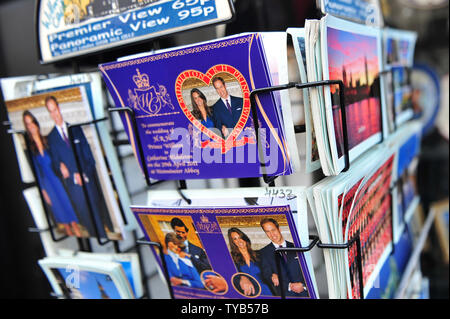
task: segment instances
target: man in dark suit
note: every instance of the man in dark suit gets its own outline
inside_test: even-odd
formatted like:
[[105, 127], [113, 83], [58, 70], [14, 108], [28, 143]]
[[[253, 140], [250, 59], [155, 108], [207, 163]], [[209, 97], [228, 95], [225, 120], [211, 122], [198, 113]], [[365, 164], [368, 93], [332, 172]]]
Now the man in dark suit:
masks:
[[217, 92], [220, 97], [213, 106], [213, 114], [215, 127], [222, 132], [224, 138], [228, 137], [228, 136], [237, 124], [241, 115], [243, 107], [243, 99], [238, 97], [232, 96], [228, 93], [226, 85], [224, 79], [218, 76], [218, 77], [213, 78], [212, 83]]
[[272, 290], [274, 295], [281, 296], [281, 286], [282, 286], [287, 297], [308, 297], [309, 295], [306, 289], [305, 282], [298, 257], [296, 253], [284, 253], [281, 262], [281, 275], [283, 282], [280, 281], [280, 277], [277, 273], [276, 259], [275, 254], [275, 249], [278, 248], [294, 247], [294, 244], [285, 240], [282, 235], [277, 221], [272, 218], [265, 218], [261, 220], [260, 224], [267, 236], [272, 242], [260, 250], [262, 274], [265, 281], [270, 284]]
[[[68, 125], [63, 119], [57, 99], [53, 96], [48, 96], [45, 101], [46, 106], [49, 113], [55, 124], [54, 128], [50, 132], [48, 136], [49, 151], [54, 171], [61, 178], [74, 207], [78, 215], [81, 225], [86, 228], [90, 236], [95, 236], [95, 229], [89, 214], [88, 200], [93, 212], [96, 227], [101, 238], [107, 238], [105, 228], [112, 231], [113, 227], [109, 216], [108, 211], [101, 189], [95, 166], [95, 161], [85, 135], [80, 127], [75, 127], [71, 130], [75, 143], [76, 153], [78, 156], [83, 174], [79, 172], [74, 154], [68, 136]], [[83, 183], [87, 187], [88, 199], [85, 195], [82, 187]]]
[[201, 248], [191, 243], [187, 238], [189, 229], [180, 218], [174, 217], [171, 221], [171, 226], [177, 235], [183, 242], [185, 246], [185, 250], [184, 251], [190, 259], [199, 274], [206, 270], [213, 270], [206, 255], [205, 251]]

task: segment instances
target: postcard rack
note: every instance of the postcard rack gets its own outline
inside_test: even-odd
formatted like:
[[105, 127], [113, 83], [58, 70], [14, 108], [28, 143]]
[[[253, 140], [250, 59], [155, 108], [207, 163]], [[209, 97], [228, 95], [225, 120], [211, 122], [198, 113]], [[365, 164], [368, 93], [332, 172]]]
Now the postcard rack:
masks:
[[[349, 151], [344, 88], [343, 82], [339, 80], [328, 80], [305, 83], [296, 83], [292, 82], [282, 85], [256, 89], [251, 92], [250, 97], [253, 124], [257, 132], [259, 128], [258, 109], [256, 103], [257, 95], [293, 88], [300, 89], [308, 89], [332, 85], [339, 85], [339, 103], [343, 134], [343, 145], [345, 164], [343, 171], [347, 171], [350, 167]], [[322, 249], [350, 249], [355, 243], [359, 252], [361, 248], [359, 233], [346, 243], [342, 244], [322, 244], [317, 236], [309, 236], [312, 241], [307, 247], [293, 248], [276, 248], [276, 253], [278, 272], [282, 277], [281, 268], [281, 254], [287, 252], [307, 252], [316, 246]], [[128, 107], [116, 108], [109, 107], [108, 112], [125, 112], [130, 118], [137, 151], [136, 156], [144, 173], [146, 184], [149, 188], [166, 181], [162, 180], [151, 181], [146, 168], [142, 144], [138, 131], [134, 110]], [[82, 166], [76, 150], [77, 141], [73, 137], [73, 128], [89, 125], [95, 125], [99, 122], [107, 120], [107, 117], [68, 126], [69, 140], [74, 153], [78, 170], [82, 175]], [[136, 244], [125, 251], [137, 250], [140, 260], [142, 257], [138, 249], [139, 245], [147, 245], [158, 249], [162, 264], [163, 273], [168, 283], [170, 282], [163, 256], [161, 244], [141, 239], [137, 240], [135, 235]], [[53, 241], [58, 242], [66, 239], [70, 236], [65, 235], [61, 237], [56, 236], [48, 208], [44, 204], [43, 206], [47, 222], [49, 227], [45, 229], [29, 228], [29, 231], [34, 233], [49, 232]], [[94, 226], [97, 243], [101, 246], [113, 241], [115, 253], [121, 253], [118, 241], [108, 239], [104, 241], [100, 238], [90, 201], [87, 200], [90, 219]], [[34, 165], [31, 165], [35, 182], [23, 186], [27, 188], [38, 185], [41, 202], [45, 203]], [[267, 176], [263, 162], [261, 163], [264, 182], [270, 187], [274, 187], [277, 176]], [[93, 251], [88, 238], [77, 238], [80, 251]], [[357, 253], [356, 257], [359, 280], [359, 290], [363, 291], [361, 254]], [[32, 157], [29, 141], [24, 131], [16, 131], [9, 129], [8, 134], [19, 134], [23, 136], [25, 141], [29, 158]], [[182, 198], [190, 204], [191, 200], [184, 195], [182, 190], [187, 188], [185, 180], [179, 180], [177, 190]], [[305, 125], [294, 125], [294, 133], [306, 133]], [[116, 140], [112, 141], [115, 146], [130, 144], [128, 140]], [[394, 131], [398, 128], [395, 119], [395, 106], [392, 102]], [[385, 74], [391, 72], [392, 76], [395, 70], [401, 67], [397, 67], [380, 73]], [[88, 199], [89, 193], [83, 183], [83, 193]], [[395, 247], [392, 222], [392, 254]], [[168, 284], [170, 298], [174, 298], [172, 287]], [[120, 210], [125, 223], [126, 217], [119, 201]], [[143, 286], [147, 292], [143, 295], [148, 296], [148, 288], [145, 281]], [[391, 219], [393, 201], [391, 187]], [[259, 134], [256, 134], [257, 143], [260, 147]], [[392, 95], [394, 99], [394, 84], [392, 80]], [[395, 187], [400, 184], [402, 180], [396, 180]], [[2, 124], [10, 127], [10, 122], [6, 122]], [[411, 68], [403, 67], [408, 73]], [[384, 137], [381, 127], [382, 141]], [[282, 298], [286, 297], [282, 291]], [[410, 81], [410, 75], [406, 78]], [[382, 117], [382, 109], [379, 113]], [[403, 213], [403, 223], [405, 217]], [[402, 204], [404, 209], [404, 200]]]
[[[355, 254], [358, 287], [360, 296], [360, 299], [364, 299], [364, 290], [363, 273], [361, 241], [359, 231], [357, 231], [353, 237], [346, 243], [338, 244], [325, 244], [321, 242], [318, 236], [314, 235], [309, 235], [310, 242], [308, 246], [304, 247], [296, 247], [276, 248], [274, 254], [275, 254], [277, 269], [277, 273], [280, 279], [280, 284], [281, 298], [286, 300], [285, 287], [283, 287], [283, 274], [282, 270], [283, 254], [290, 253], [304, 253], [309, 251], [316, 247], [323, 249], [340, 249], [338, 250], [349, 249], [355, 245], [356, 245], [356, 256]], [[144, 238], [137, 240], [137, 244], [142, 245], [147, 245], [151, 248], [157, 248], [159, 257], [161, 260], [161, 267], [166, 280], [171, 300], [174, 299], [174, 294], [172, 286], [171, 286], [167, 268], [164, 257], [161, 244], [149, 241]], [[390, 202], [390, 210], [391, 232], [392, 239], [391, 244], [391, 255], [393, 255], [395, 251], [395, 245], [393, 213], [393, 200], [392, 191], [398, 183], [398, 179], [389, 190]]]
[[[287, 84], [256, 89], [250, 92], [250, 103], [252, 114], [252, 120], [256, 132], [259, 128], [258, 115], [258, 110], [256, 100], [258, 94], [263, 94], [283, 90], [294, 88], [299, 89], [307, 89], [335, 85], [339, 86], [339, 103], [341, 119], [342, 123], [343, 149], [345, 165], [343, 171], [344, 172], [350, 168], [349, 143], [347, 127], [347, 119], [346, 112], [344, 83], [340, 80], [326, 80], [314, 82], [302, 83], [291, 82]], [[134, 110], [129, 107], [109, 107], [108, 112], [123, 112], [130, 119], [132, 132], [135, 137], [136, 152], [136, 156], [144, 173], [146, 183], [149, 188], [165, 181], [161, 180], [151, 182], [145, 162], [143, 148], [140, 136], [138, 130]], [[267, 176], [264, 163], [261, 163], [263, 173], [262, 176], [265, 183], [269, 186], [275, 186], [274, 180], [279, 176]], [[186, 188], [186, 182], [183, 180], [179, 180], [180, 185], [178, 190], [183, 199], [190, 203], [190, 200], [183, 195], [181, 190]], [[306, 129], [305, 125], [295, 125], [294, 128], [295, 133], [305, 133]], [[380, 144], [384, 141], [383, 121], [380, 121], [380, 129], [381, 137]], [[130, 143], [124, 140], [115, 140], [113, 145], [123, 145]], [[380, 72], [380, 75], [385, 74], [390, 72], [394, 73], [394, 67], [389, 70]], [[383, 118], [382, 102], [380, 104], [380, 118]], [[259, 138], [259, 134], [256, 134], [257, 143], [260, 147]], [[402, 68], [409, 70], [408, 66]], [[395, 108], [393, 112], [395, 117]], [[259, 150], [261, 155], [261, 146]], [[393, 84], [391, 89], [394, 90]]]
[[[340, 90], [340, 106], [342, 123], [346, 123], [346, 117], [344, 91], [343, 89], [344, 85], [342, 81], [338, 80], [329, 80], [325, 81], [322, 81], [306, 83], [296, 83], [292, 82], [282, 85], [262, 88], [253, 90], [250, 94], [250, 98], [253, 124], [257, 132], [259, 128], [257, 113], [256, 100], [258, 94], [263, 94], [292, 88], [303, 89], [331, 85], [338, 85]], [[143, 170], [147, 186], [151, 187], [165, 181], [161, 180], [155, 182], [151, 182], [144, 158], [143, 146], [139, 134], [134, 111], [129, 107], [112, 107], [108, 108], [108, 112], [123, 112], [127, 116], [131, 123], [131, 127], [135, 140], [137, 152], [136, 156], [142, 169]], [[345, 162], [344, 172], [350, 168], [349, 153], [347, 130], [347, 126], [343, 124], [343, 139]], [[263, 171], [262, 177], [265, 183], [269, 186], [275, 186], [274, 182], [277, 176], [266, 176], [264, 163], [260, 163]], [[179, 180], [180, 185], [178, 189], [181, 197], [189, 203], [191, 201], [183, 195], [181, 191], [182, 189], [186, 189], [186, 182], [183, 180]], [[302, 133], [306, 132], [305, 125], [296, 125], [294, 128], [295, 133]], [[127, 141], [119, 140], [112, 142], [116, 145], [121, 145], [128, 144]], [[259, 140], [259, 134], [256, 134], [257, 144], [260, 145]], [[259, 152], [261, 152], [261, 148], [259, 146]]]
[[[359, 232], [357, 232], [353, 238], [346, 243], [340, 244], [322, 244], [317, 235], [310, 235], [309, 238], [311, 240], [310, 244], [306, 247], [294, 248], [296, 247], [282, 248], [275, 248], [274, 257], [276, 258], [277, 270], [280, 279], [281, 293], [281, 298], [285, 299], [286, 297], [283, 286], [282, 271], [281, 272], [282, 259], [282, 255], [289, 252], [302, 253], [310, 251], [315, 247], [323, 249], [348, 249], [355, 244], [357, 249], [356, 260], [358, 273], [359, 291], [363, 292], [363, 275], [362, 271], [361, 248]], [[169, 293], [171, 299], [175, 299], [174, 294], [167, 268], [162, 247], [160, 243], [149, 241], [144, 238], [137, 240], [137, 244], [142, 245], [146, 245], [153, 249], [157, 248], [159, 257], [161, 261], [162, 270], [165, 278]], [[361, 298], [363, 298], [363, 294], [361, 292]]]
[[[349, 144], [347, 126], [347, 119], [346, 112], [344, 83], [340, 80], [326, 80], [322, 81], [303, 83], [299, 83], [291, 82], [287, 84], [262, 88], [253, 90], [250, 94], [251, 107], [253, 123], [255, 127], [255, 131], [258, 131], [259, 127], [256, 98], [257, 95], [267, 93], [294, 88], [299, 89], [309, 89], [319, 87], [335, 85], [339, 85], [339, 104], [342, 124], [343, 150], [345, 165], [342, 172], [346, 172], [350, 167]], [[392, 78], [391, 85], [392, 100], [391, 104], [392, 108], [393, 124], [393, 131], [397, 130], [395, 102], [395, 81], [393, 81], [396, 70], [404, 70], [406, 73], [407, 85], [411, 86], [411, 77], [410, 75], [412, 68], [407, 66], [396, 66], [389, 69], [379, 72], [379, 77], [390, 74]], [[380, 129], [381, 139], [379, 143], [384, 142], [383, 115], [383, 109], [381, 101], [379, 113], [380, 115]], [[263, 181], [269, 186], [275, 186], [274, 181], [279, 176], [268, 176], [263, 172]], [[303, 133], [307, 131], [305, 125], [295, 125], [294, 127], [295, 133]], [[257, 143], [260, 147], [259, 138], [259, 134], [256, 134]], [[261, 166], [265, 173], [265, 166], [263, 162]], [[258, 149], [261, 153], [261, 148]]]
[[[258, 94], [262, 94], [294, 88], [299, 89], [307, 89], [333, 85], [339, 86], [339, 103], [342, 126], [343, 145], [345, 164], [343, 171], [347, 171], [350, 167], [349, 145], [348, 138], [344, 87], [344, 83], [339, 80], [327, 80], [307, 83], [299, 83], [291, 82], [287, 84], [262, 88], [253, 90], [250, 94], [250, 103], [251, 107], [253, 124], [256, 132], [259, 129], [258, 112], [256, 101]], [[340, 244], [325, 244], [320, 242], [318, 237], [314, 235], [310, 236], [311, 242], [307, 247], [293, 248], [280, 248], [276, 249], [275, 254], [277, 261], [278, 272], [281, 277], [281, 254], [284, 252], [307, 252], [316, 246], [322, 249], [348, 249], [356, 244], [357, 253], [356, 260], [359, 279], [359, 290], [363, 299], [363, 288], [361, 250], [361, 246], [359, 232], [353, 238], [346, 243]], [[140, 138], [136, 121], [135, 112], [129, 107], [109, 107], [108, 112], [123, 112], [127, 116], [131, 123], [131, 127], [135, 140], [136, 149], [135, 154], [144, 173], [146, 184], [149, 188], [166, 181], [165, 180], [151, 181], [146, 166], [142, 143]], [[165, 263], [161, 245], [143, 238], [137, 241], [137, 245], [145, 245], [158, 249], [164, 275], [166, 279], [170, 296], [173, 300], [174, 295]], [[261, 163], [263, 174], [263, 181], [270, 187], [275, 186], [275, 180], [278, 176], [267, 176], [263, 162]], [[186, 180], [179, 180], [179, 186], [177, 190], [183, 199], [190, 204], [191, 200], [184, 195], [181, 190], [186, 189]], [[294, 128], [295, 133], [305, 133], [306, 129], [305, 125], [295, 125]], [[116, 140], [112, 143], [117, 146], [130, 144], [128, 141]], [[384, 139], [382, 121], [380, 121], [381, 143]], [[383, 117], [381, 102], [380, 104], [380, 117]], [[259, 139], [259, 134], [256, 134], [257, 138], [257, 144], [260, 146]], [[392, 254], [394, 251], [394, 240], [392, 242]], [[392, 208], [391, 210], [391, 224], [392, 222]], [[286, 297], [282, 291], [282, 298]], [[393, 202], [391, 194], [391, 207]], [[394, 239], [393, 234], [393, 226], [392, 229], [392, 238]], [[261, 149], [259, 146], [259, 153]]]
[[[45, 229], [41, 229], [33, 227], [29, 227], [28, 230], [31, 233], [40, 233], [49, 232], [52, 240], [55, 242], [60, 242], [72, 236], [65, 235], [57, 237], [54, 230], [55, 226], [50, 216], [50, 213], [44, 199], [39, 179], [37, 177], [37, 173], [35, 167], [30, 160], [30, 165], [35, 182], [31, 183], [24, 183], [23, 188], [26, 189], [37, 186], [45, 215], [46, 221], [49, 226]], [[137, 252], [139, 260], [139, 264], [143, 278], [143, 286], [144, 292], [140, 299], [149, 297], [149, 291], [146, 283], [147, 279], [143, 266], [142, 256], [138, 245], [134, 245], [126, 250], [121, 251], [118, 240], [107, 240], [102, 242], [95, 222], [92, 208], [88, 200], [87, 200], [89, 212], [89, 216], [94, 227], [95, 236], [99, 245], [103, 246], [112, 241], [114, 250], [117, 253], [126, 253], [133, 250]], [[68, 125], [68, 138], [74, 154], [78, 170], [82, 175], [82, 168], [75, 145], [78, 143], [73, 137], [73, 129], [76, 127], [80, 127], [97, 123], [105, 120], [108, 118], [102, 118], [91, 121], [70, 125]], [[30, 145], [30, 142], [25, 131], [21, 130], [14, 130], [9, 128], [7, 132], [9, 134], [18, 134], [23, 136], [27, 151], [27, 155], [31, 160], [32, 156]], [[84, 238], [76, 237], [79, 251], [92, 252], [92, 247], [89, 238]], [[127, 223], [123, 208], [119, 202], [118, 204], [125, 223]], [[83, 191], [85, 196], [89, 196], [85, 185], [83, 183]], [[10, 127], [11, 123], [9, 122], [1, 123], [6, 127]], [[58, 296], [51, 292], [52, 297], [63, 298], [63, 296]], [[137, 239], [136, 231], [133, 232], [135, 243]]]

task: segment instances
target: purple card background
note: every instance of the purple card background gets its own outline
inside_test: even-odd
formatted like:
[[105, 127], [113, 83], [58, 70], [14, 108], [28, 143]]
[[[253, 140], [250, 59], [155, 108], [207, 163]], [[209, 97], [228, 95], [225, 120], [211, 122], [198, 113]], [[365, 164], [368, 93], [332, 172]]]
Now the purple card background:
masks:
[[[140, 216], [145, 215], [158, 216], [190, 216], [195, 226], [200, 221], [201, 216], [207, 216], [210, 222], [215, 222], [220, 225], [215, 217], [220, 216], [235, 217], [276, 215], [285, 216], [288, 224], [290, 233], [295, 247], [301, 247], [300, 241], [295, 226], [289, 206], [274, 206], [270, 207], [262, 206], [257, 206], [258, 213], [248, 213], [248, 207], [232, 208], [159, 208], [131, 207], [141, 228], [145, 235], [146, 239], [151, 241], [141, 220]], [[221, 229], [214, 233], [205, 233], [196, 227], [196, 232], [210, 261], [213, 270], [223, 276], [226, 280], [228, 285], [228, 289], [227, 293], [220, 295], [212, 293], [205, 289], [182, 287], [173, 287], [175, 298], [177, 297], [177, 293], [189, 294], [189, 298], [246, 298], [234, 289], [231, 280], [232, 276], [238, 271], [232, 259], [223, 234]], [[313, 299], [317, 298], [303, 252], [298, 255], [304, 278], [306, 287], [310, 294], [310, 298], [292, 298], [296, 299]], [[278, 299], [281, 297], [275, 296], [258, 296], [257, 298], [249, 297], [249, 299]], [[161, 261], [156, 250], [152, 246], [152, 251], [161, 268], [162, 266]]]
[[[135, 59], [123, 62], [115, 62], [101, 65], [99, 69], [103, 72], [104, 79], [114, 99], [116, 107], [128, 106], [129, 90], [134, 90], [136, 86], [133, 81], [133, 76], [137, 74], [137, 68], [141, 74], [147, 74], [151, 85], [157, 87], [161, 85], [166, 88], [175, 109], [162, 108], [160, 111], [181, 112], [177, 114], [141, 118], [145, 113], [138, 109], [134, 109], [137, 119], [139, 134], [143, 147], [145, 159], [149, 156], [168, 156], [163, 154], [163, 150], [148, 150], [146, 146], [152, 143], [151, 136], [144, 134], [145, 130], [140, 127], [141, 123], [174, 122], [174, 128], [180, 127], [185, 128], [191, 123], [180, 108], [176, 97], [175, 82], [179, 74], [187, 70], [195, 70], [205, 73], [213, 66], [222, 64], [230, 65], [240, 71], [246, 81], [250, 91], [258, 88], [270, 86], [269, 77], [260, 47], [260, 38], [254, 34], [248, 35], [172, 51], [158, 55]], [[256, 163], [249, 163], [247, 157], [249, 145], [239, 147], [244, 149], [245, 163], [225, 163], [225, 154], [221, 155], [222, 162], [209, 164], [200, 163], [195, 167], [201, 171], [199, 175], [184, 172], [180, 174], [151, 173], [149, 168], [149, 176], [156, 179], [177, 179], [251, 177], [261, 176], [260, 165], [257, 158]], [[267, 129], [266, 139], [270, 141], [268, 127], [278, 129], [279, 140], [284, 142], [282, 127], [279, 122], [277, 111], [272, 94], [260, 94], [258, 97], [271, 124], [268, 123], [258, 110], [258, 116], [262, 127]], [[293, 173], [290, 164], [286, 163], [285, 144], [282, 150], [278, 144], [278, 155], [272, 159], [277, 161], [278, 165], [275, 173], [267, 175], [280, 175]], [[121, 111], [122, 121], [133, 146], [135, 142], [130, 123]], [[252, 113], [244, 126], [247, 127], [252, 125]], [[255, 143], [250, 147], [255, 148]], [[135, 156], [139, 156], [137, 151]]]

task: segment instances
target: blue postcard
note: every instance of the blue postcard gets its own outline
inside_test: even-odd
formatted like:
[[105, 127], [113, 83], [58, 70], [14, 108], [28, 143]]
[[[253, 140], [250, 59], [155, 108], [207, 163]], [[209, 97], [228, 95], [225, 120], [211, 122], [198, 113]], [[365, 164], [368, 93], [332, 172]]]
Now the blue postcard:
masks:
[[131, 299], [135, 298], [132, 286], [121, 264], [122, 263], [103, 260], [98, 260], [75, 257], [53, 256], [55, 257], [47, 257], [38, 261], [38, 262], [48, 279], [55, 293], [59, 298], [68, 299]]
[[383, 30], [383, 63], [385, 71], [391, 71], [385, 75], [386, 106], [388, 113], [388, 123], [390, 131], [394, 131], [395, 125], [400, 125], [412, 118], [415, 113], [420, 112], [414, 104], [417, 104], [417, 96], [414, 96], [411, 84], [411, 76], [409, 68], [413, 67], [415, 46], [417, 38], [417, 33], [410, 31], [387, 28]]
[[349, 20], [363, 24], [371, 25], [376, 26], [383, 26], [383, 18], [381, 10], [379, 0], [320, 0], [320, 5], [321, 9], [324, 14], [330, 14], [334, 16]]
[[[290, 104], [281, 93], [261, 93], [255, 97], [254, 105], [257, 114], [252, 114], [250, 94], [255, 89], [269, 87], [282, 81], [286, 62], [267, 47], [266, 39], [278, 39], [280, 47], [286, 47], [286, 34], [282, 33], [277, 37], [261, 34], [250, 33], [187, 47], [169, 50], [138, 58], [99, 65], [107, 86], [114, 99], [117, 108], [129, 108], [133, 111], [137, 126], [137, 135], [133, 130], [133, 118], [128, 112], [120, 112], [124, 126], [138, 160], [151, 178], [162, 180], [178, 179], [232, 178], [287, 175], [292, 173], [298, 164], [298, 158], [290, 111]], [[139, 144], [142, 144], [143, 158], [140, 157]]]

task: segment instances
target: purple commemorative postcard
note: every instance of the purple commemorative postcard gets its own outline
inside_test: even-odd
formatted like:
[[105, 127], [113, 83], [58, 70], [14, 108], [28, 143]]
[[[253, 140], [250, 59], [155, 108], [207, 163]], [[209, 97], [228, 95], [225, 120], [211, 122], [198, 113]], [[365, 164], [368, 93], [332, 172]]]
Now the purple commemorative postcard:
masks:
[[[313, 278], [303, 253], [286, 252], [276, 257], [276, 247], [300, 247], [300, 241], [293, 221], [290, 205], [282, 206], [237, 207], [217, 208], [210, 207], [186, 208], [131, 207], [147, 239], [161, 244], [167, 272], [167, 277], [175, 298], [199, 298], [230, 299], [259, 298], [263, 299], [280, 298], [283, 291], [286, 298], [309, 299], [317, 298]], [[161, 266], [161, 259], [152, 247], [154, 255]], [[278, 271], [277, 264], [277, 257], [280, 267]]]
[[104, 64], [99, 67], [117, 108], [129, 108], [133, 110], [143, 151], [142, 161], [137, 148], [137, 137], [133, 132], [132, 116], [126, 112], [119, 112], [136, 157], [151, 178], [163, 180], [176, 179], [233, 178], [287, 175], [293, 173], [292, 155], [287, 146], [282, 111], [279, 100], [273, 93], [258, 94], [255, 101], [259, 129], [256, 133], [251, 108], [250, 93], [256, 89], [271, 86], [273, 82], [264, 50], [263, 36], [257, 33], [250, 33], [196, 45], [158, 52], [148, 56]]

